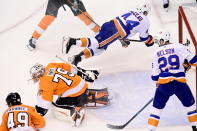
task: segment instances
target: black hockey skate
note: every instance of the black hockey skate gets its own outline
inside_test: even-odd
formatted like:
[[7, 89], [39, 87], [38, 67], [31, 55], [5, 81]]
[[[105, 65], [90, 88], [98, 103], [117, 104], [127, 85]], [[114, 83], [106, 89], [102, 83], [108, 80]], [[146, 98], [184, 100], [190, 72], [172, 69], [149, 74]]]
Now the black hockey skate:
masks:
[[197, 131], [197, 130], [196, 126], [192, 126], [192, 131]]
[[71, 46], [76, 45], [76, 40], [78, 40], [70, 37], [67, 38], [63, 37], [63, 43], [65, 43], [66, 51], [66, 55], [70, 50]]
[[163, 4], [163, 8], [166, 9], [169, 7], [169, 0], [166, 1], [168, 2]]
[[77, 55], [75, 55], [72, 57], [68, 58], [68, 61], [72, 64], [76, 66], [77, 66], [77, 65], [80, 61], [81, 63], [82, 57], [83, 54], [81, 53]]
[[36, 44], [37, 40], [35, 38], [31, 37], [31, 39], [30, 39], [28, 44], [27, 45], [28, 49], [31, 51], [35, 50], [36, 46]]

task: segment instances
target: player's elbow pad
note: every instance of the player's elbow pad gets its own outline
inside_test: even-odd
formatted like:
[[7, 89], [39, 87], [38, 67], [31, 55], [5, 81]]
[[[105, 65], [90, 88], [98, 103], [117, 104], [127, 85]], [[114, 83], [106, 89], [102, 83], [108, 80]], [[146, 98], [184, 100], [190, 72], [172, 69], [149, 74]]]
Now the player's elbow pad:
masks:
[[36, 105], [35, 107], [37, 112], [42, 116], [44, 116], [48, 111], [48, 109], [45, 109]]
[[153, 44], [154, 46], [154, 40], [152, 36], [153, 35], [149, 35], [147, 40], [145, 41], [145, 45], [148, 47], [152, 46]]

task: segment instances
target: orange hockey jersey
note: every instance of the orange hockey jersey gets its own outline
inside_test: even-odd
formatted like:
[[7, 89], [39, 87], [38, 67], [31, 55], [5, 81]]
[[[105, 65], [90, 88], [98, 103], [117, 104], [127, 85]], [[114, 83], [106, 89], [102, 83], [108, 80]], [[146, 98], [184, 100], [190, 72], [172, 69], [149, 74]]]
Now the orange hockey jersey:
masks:
[[76, 71], [75, 69], [75, 74], [70, 72], [73, 72], [74, 70], [71, 66], [71, 65], [63, 63], [51, 63], [47, 65], [45, 69], [45, 75], [40, 78], [40, 82], [38, 96], [38, 101], [37, 105], [40, 107], [47, 109], [48, 109], [53, 99], [53, 95], [55, 95], [63, 97], [75, 97], [80, 95], [83, 94], [88, 87], [88, 85], [80, 76], [76, 75]]
[[37, 113], [33, 107], [21, 104], [22, 105], [17, 105], [9, 107], [4, 113], [2, 118], [2, 122], [0, 127], [0, 131], [14, 131], [18, 130], [23, 131], [35, 131], [37, 129], [43, 128], [45, 126], [45, 122], [44, 118]]

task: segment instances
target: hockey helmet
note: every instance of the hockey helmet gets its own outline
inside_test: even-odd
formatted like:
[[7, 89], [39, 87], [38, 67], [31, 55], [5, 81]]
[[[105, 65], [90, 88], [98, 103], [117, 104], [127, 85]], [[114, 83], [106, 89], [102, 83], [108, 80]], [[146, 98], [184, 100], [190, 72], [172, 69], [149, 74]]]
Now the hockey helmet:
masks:
[[149, 3], [142, 3], [143, 4], [139, 4], [137, 7], [137, 11], [140, 13], [144, 13], [145, 12], [149, 13], [151, 9], [151, 7]]
[[14, 93], [9, 93], [6, 99], [6, 102], [8, 106], [18, 105], [23, 104], [21, 102], [21, 98], [19, 94], [16, 92]]
[[156, 40], [159, 45], [160, 46], [165, 45], [163, 44], [167, 44], [165, 43], [170, 41], [170, 33], [167, 31], [169, 30], [163, 29], [159, 31], [157, 36], [155, 38]]
[[37, 63], [32, 67], [30, 69], [30, 73], [31, 77], [35, 83], [36, 82], [40, 79], [39, 78], [43, 76], [45, 72], [45, 67], [41, 64]]

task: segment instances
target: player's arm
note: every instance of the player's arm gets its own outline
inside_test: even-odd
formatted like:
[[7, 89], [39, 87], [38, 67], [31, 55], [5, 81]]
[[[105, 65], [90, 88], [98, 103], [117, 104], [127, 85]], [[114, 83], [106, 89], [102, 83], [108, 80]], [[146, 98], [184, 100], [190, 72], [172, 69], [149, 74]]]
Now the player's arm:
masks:
[[36, 112], [34, 111], [36, 110], [31, 110], [32, 120], [33, 123], [36, 129], [40, 130], [40, 129], [44, 128], [46, 123], [45, 124], [45, 119], [39, 114]]
[[157, 83], [158, 79], [159, 79], [159, 75], [161, 71], [160, 71], [159, 67], [156, 56], [154, 55], [152, 63], [152, 76], [151, 77], [153, 81]]
[[138, 28], [139, 32], [139, 34], [140, 40], [144, 42], [147, 47], [149, 47], [153, 45], [154, 44], [154, 40], [152, 36], [153, 35], [150, 35], [148, 31], [149, 27], [148, 25], [146, 29], [146, 27], [142, 27]]
[[180, 45], [180, 51], [183, 56], [184, 59], [185, 57], [185, 60], [183, 64], [184, 67], [191, 66], [189, 65], [196, 66], [197, 66], [197, 55], [196, 55], [192, 53], [191, 52], [189, 49], [185, 48], [186, 47], [180, 44], [179, 47]]
[[53, 87], [51, 87], [51, 85], [44, 81], [40, 81], [40, 86], [37, 96], [37, 103], [36, 108], [35, 106], [37, 112], [41, 115], [43, 116], [47, 113], [53, 99]]
[[0, 126], [0, 131], [8, 131], [7, 124], [6, 113], [4, 113], [2, 117], [2, 122]]

